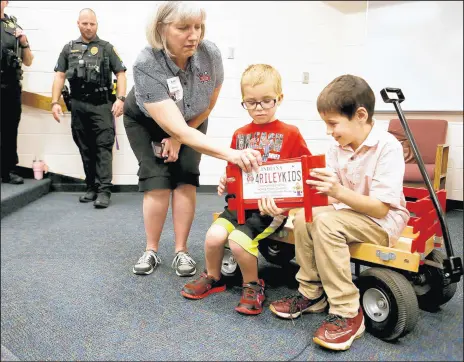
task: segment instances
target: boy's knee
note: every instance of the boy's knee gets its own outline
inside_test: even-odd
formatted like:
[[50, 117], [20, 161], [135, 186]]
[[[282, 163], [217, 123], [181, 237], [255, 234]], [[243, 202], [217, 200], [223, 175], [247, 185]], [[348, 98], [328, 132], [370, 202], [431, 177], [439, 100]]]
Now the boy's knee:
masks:
[[252, 255], [256, 257], [258, 257], [258, 251], [257, 244], [245, 242], [241, 242], [235, 239], [233, 234], [232, 233], [229, 237], [228, 242], [229, 240], [229, 246], [233, 254], [237, 257], [241, 255], [251, 254]]
[[305, 212], [305, 211], [306, 210], [302, 209], [295, 214], [293, 222], [295, 228], [296, 227], [301, 227], [306, 225]]
[[229, 239], [229, 246], [232, 251], [235, 255], [246, 252], [241, 245], [234, 241], [235, 240]]
[[313, 207], [312, 210], [312, 217], [313, 221], [311, 222], [306, 222], [305, 212], [304, 208], [301, 209], [295, 214], [293, 223], [294, 223], [295, 228], [296, 227], [306, 226], [306, 224], [310, 224], [316, 220], [319, 216], [330, 212], [334, 210], [332, 209], [326, 209], [328, 208], [324, 206], [322, 207]]
[[205, 243], [208, 246], [223, 246], [226, 244], [227, 240], [228, 234], [227, 230], [222, 227], [218, 225], [212, 225], [209, 229], [206, 234], [206, 238]]
[[[311, 225], [311, 233], [318, 236], [325, 235], [329, 235], [329, 234], [333, 235], [342, 231], [343, 227], [343, 222], [340, 218], [339, 213], [335, 212], [328, 212], [326, 213], [322, 213], [317, 216], [313, 221]], [[315, 240], [323, 240], [319, 237], [315, 238]]]
[[328, 231], [328, 230], [333, 223], [334, 218], [332, 214], [319, 214], [318, 217], [313, 220], [312, 225], [312, 230], [323, 231]]

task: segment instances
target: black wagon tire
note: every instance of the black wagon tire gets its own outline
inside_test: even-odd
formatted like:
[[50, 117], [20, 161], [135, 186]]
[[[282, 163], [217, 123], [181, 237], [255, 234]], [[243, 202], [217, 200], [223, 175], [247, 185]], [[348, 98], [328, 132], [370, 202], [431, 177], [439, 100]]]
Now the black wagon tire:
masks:
[[[422, 310], [434, 312], [438, 310], [440, 306], [448, 302], [455, 295], [457, 288], [457, 283], [451, 283], [447, 285], [443, 284], [445, 279], [443, 270], [430, 265], [425, 264], [420, 267], [418, 272], [424, 276], [426, 281], [426, 285], [425, 288], [416, 288], [416, 293], [419, 305]], [[426, 258], [426, 259], [442, 265], [445, 257], [441, 251], [434, 249]]]
[[270, 239], [266, 239], [260, 240], [258, 245], [258, 249], [262, 256], [269, 262], [276, 265], [285, 266], [289, 264], [291, 260], [295, 257], [295, 245]]
[[406, 277], [399, 273], [390, 269], [389, 268], [369, 268], [362, 272], [356, 280], [356, 284], [360, 292], [360, 301], [364, 314], [366, 330], [375, 336], [386, 341], [393, 341], [406, 335], [414, 329], [417, 323], [419, 315], [419, 308], [417, 298], [413, 287]]

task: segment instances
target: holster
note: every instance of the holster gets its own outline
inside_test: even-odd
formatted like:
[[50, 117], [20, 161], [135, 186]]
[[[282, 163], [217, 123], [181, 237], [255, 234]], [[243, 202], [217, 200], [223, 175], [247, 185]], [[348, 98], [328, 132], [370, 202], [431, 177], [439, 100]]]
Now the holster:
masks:
[[65, 85], [63, 88], [61, 94], [62, 92], [63, 99], [65, 103], [68, 110], [69, 111], [71, 111], [71, 99], [68, 87]]
[[1, 84], [8, 84], [19, 83], [23, 79], [22, 75], [23, 73], [22, 66], [22, 62], [21, 58], [17, 56], [15, 52], [9, 49], [2, 49], [1, 66]]

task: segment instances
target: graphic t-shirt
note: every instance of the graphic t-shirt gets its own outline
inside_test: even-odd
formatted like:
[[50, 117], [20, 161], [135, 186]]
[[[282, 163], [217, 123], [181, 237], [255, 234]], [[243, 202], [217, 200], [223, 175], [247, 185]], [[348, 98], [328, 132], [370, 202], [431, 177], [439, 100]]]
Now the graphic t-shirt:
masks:
[[287, 124], [278, 120], [265, 124], [259, 124], [251, 123], [236, 130], [232, 138], [231, 147], [238, 150], [249, 148], [257, 150], [261, 152], [263, 162], [274, 160], [293, 158], [311, 154], [304, 139], [299, 130], [296, 126]]

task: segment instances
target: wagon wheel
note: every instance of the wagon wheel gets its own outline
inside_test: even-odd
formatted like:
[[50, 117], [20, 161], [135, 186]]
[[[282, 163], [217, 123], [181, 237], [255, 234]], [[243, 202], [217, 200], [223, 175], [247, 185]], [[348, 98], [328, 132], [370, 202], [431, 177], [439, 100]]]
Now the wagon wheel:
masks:
[[[419, 267], [419, 278], [414, 278], [414, 280], [422, 280], [423, 282], [416, 283], [414, 286], [420, 308], [427, 311], [437, 311], [440, 306], [448, 302], [454, 295], [457, 289], [457, 283], [451, 283], [447, 285], [444, 284], [445, 277], [444, 276], [444, 270], [430, 265], [425, 264]], [[435, 249], [425, 258], [438, 264], [443, 265], [444, 255], [439, 250]]]
[[224, 250], [224, 254], [221, 267], [221, 274], [224, 276], [228, 277], [232, 277], [241, 274], [240, 269], [230, 249], [226, 247]]
[[392, 270], [384, 268], [369, 268], [361, 273], [356, 280], [356, 284], [360, 291], [360, 300], [364, 313], [366, 328], [369, 332], [377, 337], [387, 341], [393, 341], [407, 334], [413, 330], [418, 320], [419, 312], [418, 302], [413, 288], [410, 282], [402, 275]]
[[268, 262], [282, 266], [288, 265], [295, 256], [295, 246], [287, 243], [273, 240], [269, 239], [264, 239], [259, 242], [258, 248], [261, 254]]

